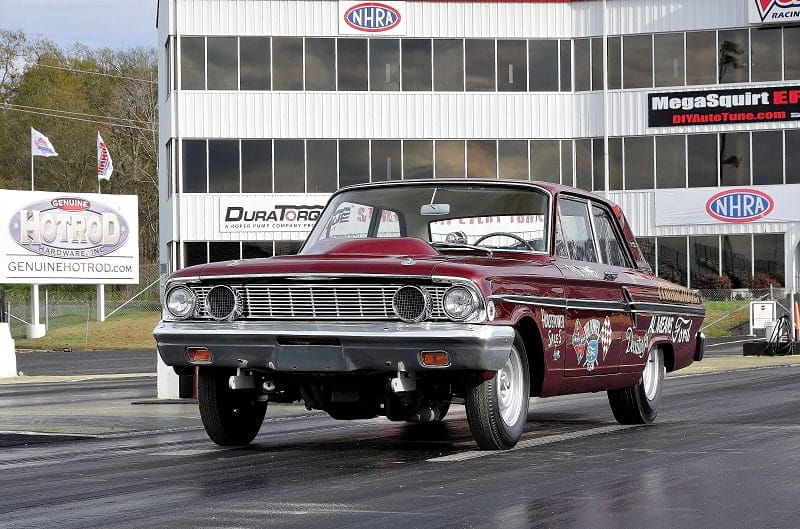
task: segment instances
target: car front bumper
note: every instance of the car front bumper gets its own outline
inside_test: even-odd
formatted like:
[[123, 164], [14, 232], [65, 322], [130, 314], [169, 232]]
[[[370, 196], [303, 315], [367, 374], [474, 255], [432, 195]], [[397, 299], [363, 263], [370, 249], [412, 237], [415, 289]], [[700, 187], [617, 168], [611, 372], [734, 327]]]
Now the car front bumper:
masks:
[[[450, 364], [446, 369], [463, 370], [499, 370], [506, 364], [515, 336], [515, 329], [509, 326], [450, 323], [352, 322], [307, 322], [285, 321], [255, 322], [206, 322], [162, 321], [153, 329], [160, 356], [167, 365], [178, 367], [201, 365], [271, 370], [281, 372], [312, 372], [343, 373], [362, 370], [393, 371], [419, 371], [444, 368], [421, 365], [420, 353], [426, 351], [443, 351], [448, 353]], [[187, 351], [191, 347], [206, 347], [212, 355], [211, 363], [194, 363], [188, 360]]]

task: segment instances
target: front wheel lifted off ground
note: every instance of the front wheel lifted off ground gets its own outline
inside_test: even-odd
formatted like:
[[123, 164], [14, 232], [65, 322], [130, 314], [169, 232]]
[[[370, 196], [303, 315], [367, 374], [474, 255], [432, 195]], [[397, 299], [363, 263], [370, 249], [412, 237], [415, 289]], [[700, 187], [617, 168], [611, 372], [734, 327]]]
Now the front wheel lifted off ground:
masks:
[[267, 404], [256, 400], [255, 392], [244, 390], [231, 390], [228, 383], [231, 372], [225, 370], [209, 368], [200, 368], [198, 378], [198, 399], [200, 415], [207, 434], [212, 441], [221, 446], [239, 446], [249, 444], [257, 435], [264, 420]]
[[504, 367], [488, 380], [479, 379], [469, 384], [466, 389], [465, 400], [466, 413], [471, 433], [480, 449], [497, 450], [512, 448], [522, 435], [527, 419], [529, 405], [530, 377], [527, 355], [523, 341], [517, 333], [508, 359]]
[[618, 423], [627, 425], [638, 424], [648, 424], [653, 422], [657, 416], [662, 393], [663, 383], [665, 374], [664, 351], [658, 347], [653, 347], [650, 351], [640, 381], [632, 387], [608, 391], [608, 398], [614, 416]]

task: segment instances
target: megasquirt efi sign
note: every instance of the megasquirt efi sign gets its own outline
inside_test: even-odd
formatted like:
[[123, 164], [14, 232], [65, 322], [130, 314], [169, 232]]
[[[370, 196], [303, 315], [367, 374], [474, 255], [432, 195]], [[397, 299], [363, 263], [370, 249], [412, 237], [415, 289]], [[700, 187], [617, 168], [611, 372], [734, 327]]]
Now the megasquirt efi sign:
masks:
[[3, 261], [0, 270], [0, 283], [38, 283], [43, 284], [76, 283], [96, 284], [109, 283], [138, 283], [138, 201], [136, 196], [34, 192], [1, 190], [0, 197], [3, 203], [18, 205], [8, 210], [4, 229], [0, 228], [0, 246]]
[[781, 121], [800, 121], [800, 86], [769, 86], [753, 88], [654, 93], [648, 94], [648, 127], [664, 127], [774, 122]]
[[745, 0], [748, 2], [749, 18], [751, 24], [783, 24], [792, 23], [800, 21], [800, 0]]

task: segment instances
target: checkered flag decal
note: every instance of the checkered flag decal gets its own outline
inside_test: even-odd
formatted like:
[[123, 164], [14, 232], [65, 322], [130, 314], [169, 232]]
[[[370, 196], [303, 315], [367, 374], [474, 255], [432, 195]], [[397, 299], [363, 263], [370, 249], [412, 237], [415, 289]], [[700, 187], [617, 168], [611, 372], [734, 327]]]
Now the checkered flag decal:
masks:
[[608, 316], [606, 317], [599, 334], [599, 341], [602, 347], [603, 353], [603, 359], [605, 362], [605, 359], [613, 338], [613, 333], [610, 320]]

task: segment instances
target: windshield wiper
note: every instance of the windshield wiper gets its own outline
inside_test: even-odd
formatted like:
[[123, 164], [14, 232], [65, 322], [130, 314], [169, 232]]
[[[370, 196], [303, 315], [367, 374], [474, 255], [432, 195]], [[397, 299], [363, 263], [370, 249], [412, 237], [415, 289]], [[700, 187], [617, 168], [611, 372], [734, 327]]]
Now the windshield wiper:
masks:
[[430, 243], [434, 248], [455, 249], [465, 249], [481, 251], [487, 253], [489, 257], [493, 257], [493, 251], [490, 249], [485, 247], [462, 243], [440, 242], [432, 242]]

